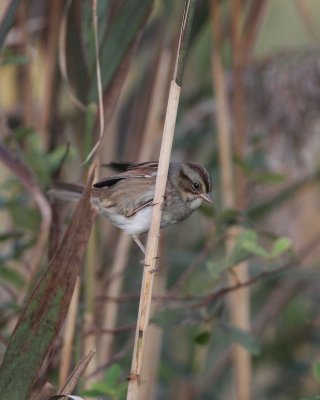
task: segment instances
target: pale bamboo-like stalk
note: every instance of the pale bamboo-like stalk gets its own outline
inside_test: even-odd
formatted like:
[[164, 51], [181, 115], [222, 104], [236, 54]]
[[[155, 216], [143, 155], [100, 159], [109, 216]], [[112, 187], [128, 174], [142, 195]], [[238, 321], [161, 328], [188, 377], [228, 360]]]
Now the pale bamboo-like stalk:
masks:
[[219, 161], [221, 172], [221, 176], [223, 199], [223, 204], [225, 208], [233, 208], [235, 204], [234, 182], [232, 156], [232, 145], [230, 121], [230, 116], [228, 104], [228, 100], [226, 90], [226, 82], [221, 53], [221, 17], [219, 0], [212, 0], [211, 14], [212, 16], [212, 25], [214, 36], [214, 44], [212, 52], [212, 73], [215, 92], [216, 110], [217, 135], [219, 151]]
[[[163, 328], [154, 324], [151, 324], [148, 330], [145, 349], [145, 356], [142, 369], [142, 374], [145, 378], [144, 383], [141, 387], [140, 392], [140, 400], [156, 400], [156, 391], [157, 387], [156, 382], [159, 369], [163, 335]], [[164, 295], [166, 288], [166, 271], [163, 259], [164, 255], [163, 248], [163, 235], [160, 239], [160, 266], [159, 264], [160, 271], [154, 284], [154, 295]], [[152, 302], [150, 313], [152, 317], [156, 311], [156, 305]]]
[[[234, 125], [235, 153], [239, 159], [243, 159], [244, 155], [245, 129], [245, 100], [243, 80], [245, 63], [244, 44], [241, 20], [242, 4], [241, 0], [233, 0], [232, 5], [232, 38], [233, 60], [234, 91], [233, 96], [233, 112], [235, 123]], [[238, 400], [249, 400], [251, 397], [252, 375], [252, 366], [250, 353], [240, 345], [233, 345], [233, 357], [235, 376], [235, 385]], [[236, 326], [245, 331], [250, 331], [250, 288], [245, 288], [229, 295], [229, 309], [231, 322]], [[238, 209], [243, 209], [246, 205], [246, 179], [242, 170], [238, 167], [235, 171], [237, 185], [236, 186], [236, 205]], [[236, 280], [244, 281], [248, 279], [248, 267], [247, 262], [243, 262], [235, 267], [237, 276], [229, 274], [229, 283], [234, 284]], [[237, 236], [241, 231], [241, 226], [233, 226], [230, 231], [231, 236], [230, 241], [233, 248], [233, 241], [235, 241]]]
[[[158, 72], [156, 80], [149, 114], [147, 120], [144, 135], [144, 140], [146, 151], [141, 151], [141, 160], [148, 159], [148, 154], [153, 153], [154, 143], [151, 135], [158, 135], [160, 132], [160, 114], [163, 108], [165, 92], [172, 60], [172, 53], [168, 47], [164, 46], [160, 55]], [[163, 334], [163, 328], [151, 324], [149, 328], [145, 349], [145, 359], [143, 364], [142, 375], [146, 377], [145, 383], [141, 388], [140, 396], [141, 400], [154, 400], [156, 396], [156, 384], [159, 368]], [[164, 295], [166, 287], [166, 278], [165, 267], [161, 261], [163, 256], [163, 243], [160, 242], [160, 272], [154, 285], [154, 295]], [[156, 310], [153, 302], [151, 305], [150, 315], [152, 316]]]
[[78, 312], [78, 306], [80, 291], [80, 277], [78, 277], [75, 286], [74, 291], [66, 319], [63, 335], [63, 341], [60, 358], [59, 379], [59, 387], [61, 387], [66, 381], [70, 371], [72, 356], [73, 342], [75, 330], [76, 321]]
[[[108, 297], [116, 298], [120, 296], [124, 277], [124, 270], [127, 263], [130, 248], [132, 241], [131, 237], [123, 232], [121, 232], [119, 236], [115, 252], [114, 259], [109, 276], [110, 281], [107, 288]], [[115, 329], [118, 314], [119, 306], [118, 302], [111, 301], [106, 303], [103, 310], [101, 329], [110, 329], [111, 331]], [[114, 334], [105, 334], [100, 338], [99, 345], [99, 364], [103, 364], [111, 357], [114, 338]]]
[[[85, 265], [85, 301], [84, 326], [83, 328], [84, 332], [90, 331], [94, 327], [95, 309], [96, 283], [96, 266], [98, 265], [97, 258], [97, 250], [96, 246], [97, 240], [97, 226], [94, 226], [92, 230], [88, 245], [87, 252], [87, 257]], [[89, 353], [92, 349], [96, 348], [95, 335], [87, 335], [83, 340], [83, 353], [85, 354]], [[91, 374], [97, 368], [96, 361], [96, 357], [94, 357], [92, 361], [87, 368], [87, 373], [89, 377]], [[93, 378], [86, 378], [84, 384], [85, 388], [89, 388], [92, 382]]]
[[[222, 192], [224, 208], [233, 208], [236, 206], [237, 198], [234, 188], [234, 183], [232, 155], [232, 145], [230, 123], [230, 114], [229, 114], [224, 71], [221, 53], [221, 19], [220, 6], [218, 1], [212, 0], [212, 21], [215, 43], [212, 54], [212, 69], [216, 98], [217, 110], [216, 114], [219, 151], [219, 160], [221, 172]], [[251, 384], [251, 361], [249, 353], [242, 347], [238, 345], [233, 345], [233, 355], [235, 371], [235, 382], [237, 397], [240, 400], [246, 400], [250, 399]], [[245, 330], [249, 330], [249, 323], [250, 319], [249, 310], [249, 288], [233, 293], [229, 295], [229, 306], [230, 318], [233, 324]], [[232, 285], [235, 279], [242, 281], [247, 279], [247, 266], [245, 262], [235, 266], [236, 276], [229, 274], [228, 279]], [[235, 240], [240, 231], [240, 227], [235, 226], [228, 228], [226, 244], [226, 250], [229, 254], [234, 245]], [[242, 187], [240, 197], [244, 195]], [[240, 143], [243, 133], [241, 131]], [[242, 123], [239, 128], [244, 128]], [[240, 29], [237, 25], [236, 30]], [[235, 35], [240, 34], [237, 31]]]
[[161, 209], [163, 201], [169, 166], [173, 137], [181, 87], [172, 79], [170, 88], [168, 105], [167, 110], [164, 128], [162, 146], [161, 146], [157, 178], [156, 182], [151, 224], [148, 235], [145, 260], [145, 265], [142, 282], [137, 325], [130, 378], [128, 391], [127, 400], [135, 400], [139, 399], [139, 392], [141, 381], [141, 373], [147, 329], [149, 321], [152, 296], [152, 291], [154, 280], [156, 265], [160, 226], [162, 210]]
[[145, 266], [143, 275], [135, 340], [132, 361], [131, 371], [127, 395], [127, 400], [138, 400], [140, 397], [140, 386], [143, 379], [141, 375], [143, 359], [145, 350], [147, 330], [149, 322], [152, 297], [152, 292], [154, 280], [157, 256], [162, 209], [169, 167], [173, 138], [180, 95], [184, 65], [187, 44], [191, 28], [191, 24], [195, 6], [195, 0], [187, 0], [183, 18], [175, 68], [174, 78], [171, 82], [160, 153], [158, 170], [155, 188], [154, 203], [152, 214], [151, 223], [148, 235], [145, 259]]
[[[19, 67], [19, 72], [21, 77], [21, 81], [18, 86], [20, 92], [22, 108], [23, 122], [25, 126], [36, 126], [36, 121], [34, 117], [34, 113], [33, 88], [31, 84], [31, 63], [27, 63]], [[29, 50], [30, 40], [28, 28], [28, 21], [29, 3], [25, 1], [21, 3], [20, 7], [17, 13], [23, 40], [22, 44], [24, 56], [29, 57], [30, 55], [30, 48]]]
[[[160, 132], [160, 115], [163, 108], [164, 96], [170, 63], [170, 55], [168, 50], [165, 46], [161, 52], [153, 90], [143, 135], [142, 146], [138, 159], [141, 162], [151, 159], [153, 155], [156, 139]], [[119, 297], [122, 289], [124, 276], [123, 272], [128, 260], [129, 252], [131, 246], [132, 240], [127, 234], [121, 232], [119, 236], [117, 247], [115, 253], [115, 258], [110, 273], [111, 281], [108, 287], [108, 295], [115, 298]], [[119, 303], [115, 302], [107, 302], [104, 308], [103, 315], [102, 329], [107, 329], [114, 330], [116, 325]], [[111, 357], [112, 347], [114, 339], [114, 334], [104, 334], [100, 341], [99, 361], [101, 364]]]
[[61, 389], [59, 394], [63, 394], [67, 395], [71, 393], [72, 393], [78, 382], [90, 363], [95, 353], [95, 349], [91, 349], [80, 361], [76, 367], [69, 376], [67, 381]]

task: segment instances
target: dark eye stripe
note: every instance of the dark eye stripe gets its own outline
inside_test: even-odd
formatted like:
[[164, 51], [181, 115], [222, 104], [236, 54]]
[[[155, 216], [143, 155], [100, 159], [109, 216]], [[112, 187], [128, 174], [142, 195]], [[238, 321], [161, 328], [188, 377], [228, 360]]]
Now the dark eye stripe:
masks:
[[192, 184], [193, 184], [193, 180], [187, 175], [184, 173], [182, 169], [180, 171], [180, 177], [186, 180], [187, 180]]
[[206, 190], [209, 194], [211, 191], [211, 179], [209, 175], [205, 169], [201, 166], [197, 164], [193, 163], [187, 163], [189, 167], [196, 171], [201, 178], [205, 185]]

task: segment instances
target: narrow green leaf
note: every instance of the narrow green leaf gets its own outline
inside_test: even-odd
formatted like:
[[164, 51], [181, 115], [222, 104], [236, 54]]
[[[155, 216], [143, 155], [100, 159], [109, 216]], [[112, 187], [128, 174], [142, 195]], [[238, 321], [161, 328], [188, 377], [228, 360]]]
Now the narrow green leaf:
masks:
[[46, 272], [34, 290], [29, 300], [25, 306], [15, 329], [11, 337], [0, 368], [0, 388], [1, 398], [13, 400], [27, 399], [43, 362], [49, 353], [65, 319], [73, 292], [76, 279], [79, 273], [94, 218], [94, 214], [90, 202], [90, 191], [94, 174], [92, 173], [85, 191], [76, 208], [60, 245]]
[[121, 374], [121, 367], [118, 365], [120, 364], [114, 364], [110, 366], [106, 372], [105, 377], [105, 381], [106, 385], [110, 388], [115, 388], [118, 384]]
[[203, 331], [201, 332], [200, 332], [196, 335], [194, 340], [196, 344], [201, 345], [206, 345], [209, 341], [211, 337], [211, 332], [209, 331]]
[[[151, 9], [154, 0], [131, 0], [122, 2], [117, 7], [117, 11], [108, 27], [107, 34], [104, 41], [100, 44], [102, 49], [100, 59], [102, 74], [102, 85], [104, 89], [111, 83], [118, 69], [128, 50], [133, 43], [138, 33], [143, 26]], [[95, 101], [97, 98], [97, 91], [95, 83], [91, 88], [90, 101]]]
[[0, 49], [2, 48], [7, 34], [9, 31], [14, 21], [15, 15], [18, 7], [21, 0], [12, 0], [10, 4], [7, 8], [7, 12], [6, 14], [1, 21], [0, 28]]
[[312, 396], [314, 397], [310, 397], [304, 398], [306, 397], [299, 399], [302, 400], [320, 400], [320, 396]]
[[75, 395], [53, 395], [55, 396], [51, 396], [49, 400], [55, 400], [64, 399], [68, 399], [66, 398], [73, 400], [84, 400], [83, 398]]
[[177, 310], [171, 309], [166, 309], [168, 310], [163, 310], [156, 313], [152, 318], [152, 322], [156, 324], [156, 325], [163, 326], [171, 325], [175, 324], [179, 322], [183, 319], [182, 315], [182, 311], [181, 309]]
[[81, 390], [81, 395], [85, 397], [90, 397], [94, 398], [99, 396], [103, 396], [106, 395], [105, 391], [97, 390], [99, 389], [90, 389], [82, 391]]
[[249, 242], [256, 243], [258, 238], [256, 232], [250, 229], [245, 229], [247, 230], [242, 231], [237, 238], [234, 246], [231, 253], [227, 258], [227, 268], [230, 268], [240, 262], [247, 258], [250, 254], [250, 253], [243, 245], [245, 242], [248, 245]]
[[250, 353], [254, 355], [258, 355], [260, 351], [258, 344], [255, 339], [251, 334], [236, 327], [225, 322], [220, 322], [218, 326], [222, 329], [225, 338], [226, 338], [232, 342], [235, 342], [239, 344], [249, 351]]
[[320, 362], [316, 362], [315, 364], [314, 362], [312, 366], [313, 374], [316, 380], [320, 382]]
[[269, 253], [255, 241], [244, 240], [241, 245], [242, 248], [250, 253], [254, 254], [255, 255], [266, 259], [269, 258]]
[[289, 250], [292, 246], [292, 242], [289, 238], [285, 237], [279, 237], [274, 243], [270, 254], [272, 258], [276, 258], [277, 257], [283, 253]]
[[0, 66], [2, 67], [6, 65], [23, 65], [27, 63], [28, 62], [28, 58], [24, 55], [7, 50], [5, 50], [1, 52], [1, 57]]
[[[90, 390], [94, 391], [100, 395], [108, 395], [112, 397], [114, 397], [116, 394], [116, 390], [114, 387], [110, 387], [107, 383], [103, 382], [96, 382], [91, 385], [91, 389]], [[84, 395], [83, 392], [82, 395]]]
[[285, 181], [285, 176], [280, 174], [270, 172], [266, 172], [268, 173], [265, 173], [253, 175], [253, 180], [258, 183], [264, 183], [277, 184], [281, 183]]
[[4, 265], [0, 265], [0, 279], [8, 283], [10, 283], [14, 285], [19, 288], [23, 286], [24, 282], [24, 279], [20, 273], [14, 269], [6, 266]]
[[162, 310], [156, 313], [153, 317], [151, 321], [153, 323], [160, 326], [165, 326], [174, 325], [183, 322], [187, 321], [192, 324], [198, 324], [201, 319], [200, 315], [196, 311], [188, 309], [187, 310], [180, 308], [178, 309], [172, 309]]

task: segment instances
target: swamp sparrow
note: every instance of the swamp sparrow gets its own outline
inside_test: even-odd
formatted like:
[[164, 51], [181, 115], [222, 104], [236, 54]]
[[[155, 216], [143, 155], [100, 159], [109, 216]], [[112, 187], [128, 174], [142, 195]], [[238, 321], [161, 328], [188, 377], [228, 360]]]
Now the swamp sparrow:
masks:
[[[144, 253], [144, 248], [138, 238], [139, 234], [147, 232], [150, 226], [155, 185], [158, 166], [158, 162], [145, 162], [140, 164], [120, 163], [112, 163], [108, 165], [118, 170], [118, 174], [95, 183], [92, 187], [91, 202], [99, 214], [108, 218], [112, 223], [132, 236]], [[187, 162], [170, 162], [168, 176], [162, 213], [161, 228], [182, 221], [187, 217], [204, 202], [212, 203], [211, 190], [211, 179], [205, 168], [195, 163]], [[55, 197], [65, 200], [79, 200], [83, 187], [72, 184], [59, 183], [48, 193]]]

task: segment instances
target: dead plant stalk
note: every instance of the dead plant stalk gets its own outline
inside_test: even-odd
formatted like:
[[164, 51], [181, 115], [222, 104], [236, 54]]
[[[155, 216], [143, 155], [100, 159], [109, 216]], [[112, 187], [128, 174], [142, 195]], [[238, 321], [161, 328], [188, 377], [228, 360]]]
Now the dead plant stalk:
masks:
[[167, 180], [175, 125], [180, 95], [183, 71], [187, 44], [191, 28], [191, 23], [195, 5], [195, 0], [187, 0], [185, 4], [185, 9], [182, 23], [176, 60], [174, 76], [171, 82], [164, 126], [159, 161], [158, 171], [155, 188], [154, 203], [150, 228], [148, 234], [145, 259], [145, 266], [143, 275], [135, 340], [129, 384], [127, 395], [127, 400], [138, 400], [140, 388], [142, 365], [145, 348], [147, 329], [149, 321], [153, 287], [158, 247], [160, 226], [165, 189]]

